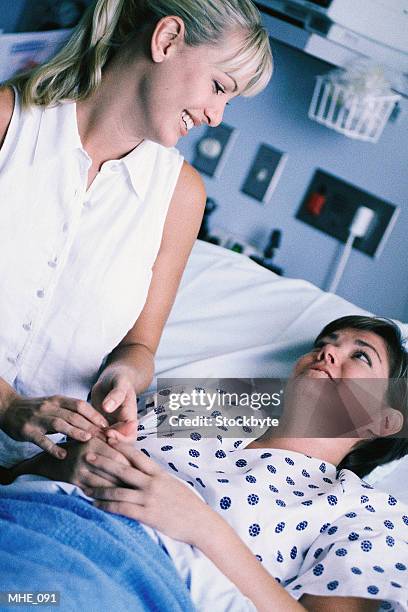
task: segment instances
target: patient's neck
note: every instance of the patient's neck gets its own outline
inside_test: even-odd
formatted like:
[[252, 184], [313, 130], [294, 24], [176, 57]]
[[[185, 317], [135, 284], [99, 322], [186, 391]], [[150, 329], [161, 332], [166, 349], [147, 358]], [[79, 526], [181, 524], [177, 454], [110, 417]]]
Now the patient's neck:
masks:
[[257, 448], [280, 449], [302, 453], [328, 462], [337, 466], [348, 453], [357, 441], [357, 438], [319, 438], [303, 437], [303, 438], [287, 436], [278, 436], [269, 430], [264, 435], [249, 444], [246, 448]]

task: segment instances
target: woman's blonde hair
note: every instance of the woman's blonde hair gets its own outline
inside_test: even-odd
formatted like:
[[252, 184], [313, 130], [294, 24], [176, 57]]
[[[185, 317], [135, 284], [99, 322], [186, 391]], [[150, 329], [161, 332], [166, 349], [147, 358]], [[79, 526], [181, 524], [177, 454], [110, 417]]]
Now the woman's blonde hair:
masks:
[[62, 101], [84, 99], [96, 90], [101, 81], [103, 69], [116, 50], [130, 41], [147, 26], [154, 26], [163, 16], [174, 15], [183, 19], [185, 26], [185, 40], [188, 45], [215, 44], [222, 42], [227, 32], [238, 32], [243, 34], [230, 60], [221, 66], [233, 76], [252, 75], [241, 94], [245, 96], [255, 95], [267, 85], [272, 73], [272, 56], [267, 32], [262, 25], [259, 12], [250, 0], [97, 0], [87, 10], [66, 44], [52, 59], [33, 69], [10, 79], [7, 84], [16, 86], [21, 94], [23, 106], [36, 105], [52, 106]]

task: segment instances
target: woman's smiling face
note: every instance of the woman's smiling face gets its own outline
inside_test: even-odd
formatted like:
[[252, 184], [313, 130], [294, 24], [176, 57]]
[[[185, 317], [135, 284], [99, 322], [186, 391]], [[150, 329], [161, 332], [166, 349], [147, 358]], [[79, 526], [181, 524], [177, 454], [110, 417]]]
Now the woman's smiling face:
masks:
[[371, 378], [388, 379], [390, 366], [388, 353], [385, 341], [378, 335], [373, 332], [350, 328], [346, 328], [326, 336], [319, 338], [313, 350], [300, 358], [295, 365], [292, 378], [300, 376], [337, 379], [344, 378], [354, 379], [359, 378]]

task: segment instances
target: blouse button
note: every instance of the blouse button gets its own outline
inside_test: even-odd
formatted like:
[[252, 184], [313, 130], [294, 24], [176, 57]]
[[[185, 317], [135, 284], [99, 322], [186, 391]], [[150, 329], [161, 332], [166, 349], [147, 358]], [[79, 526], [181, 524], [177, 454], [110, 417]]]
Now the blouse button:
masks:
[[56, 268], [57, 266], [58, 259], [56, 258], [52, 259], [54, 260], [49, 260], [48, 262], [48, 266], [52, 268]]
[[16, 364], [16, 359], [12, 357], [7, 357], [7, 361], [11, 364], [14, 365]]
[[30, 331], [32, 326], [31, 322], [27, 323], [24, 323], [22, 326], [25, 331]]
[[36, 294], [38, 298], [44, 298], [45, 294], [44, 290], [43, 289], [39, 289]]

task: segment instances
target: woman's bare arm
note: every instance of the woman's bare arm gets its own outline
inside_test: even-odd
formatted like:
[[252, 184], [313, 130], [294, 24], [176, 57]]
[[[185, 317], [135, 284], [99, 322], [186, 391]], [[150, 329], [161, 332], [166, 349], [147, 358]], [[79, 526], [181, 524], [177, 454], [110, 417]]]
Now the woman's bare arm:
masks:
[[115, 411], [115, 420], [124, 422], [135, 418], [136, 412], [135, 394], [145, 390], [151, 381], [154, 371], [154, 356], [158, 346], [165, 323], [170, 313], [185, 266], [198, 232], [205, 204], [205, 190], [201, 176], [185, 161], [170, 205], [166, 220], [160, 249], [153, 268], [153, 274], [146, 303], [134, 326], [108, 358], [107, 365], [92, 390], [92, 405], [103, 411]]

